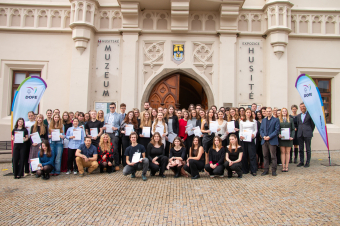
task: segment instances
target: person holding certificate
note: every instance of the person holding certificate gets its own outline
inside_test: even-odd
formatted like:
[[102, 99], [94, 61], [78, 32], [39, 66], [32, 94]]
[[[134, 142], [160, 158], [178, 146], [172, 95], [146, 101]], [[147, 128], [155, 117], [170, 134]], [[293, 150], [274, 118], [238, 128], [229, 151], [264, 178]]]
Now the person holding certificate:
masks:
[[209, 109], [207, 118], [202, 120], [201, 129], [202, 134], [203, 132], [203, 138], [202, 142], [204, 150], [206, 154], [205, 155], [206, 163], [208, 163], [208, 159], [209, 155], [208, 155], [210, 147], [213, 145], [213, 140], [215, 136], [215, 133], [211, 133], [210, 129], [209, 131], [209, 126], [211, 121], [216, 121], [214, 111], [213, 109]]
[[177, 137], [176, 137], [173, 142], [173, 146], [170, 150], [170, 152], [169, 163], [167, 167], [168, 169], [170, 168], [175, 174], [174, 178], [178, 178], [181, 174], [181, 172], [183, 165], [185, 165], [186, 154], [186, 150], [181, 138]]
[[[29, 157], [29, 153], [31, 148], [32, 143], [29, 138], [29, 140], [26, 142], [25, 142], [27, 146], [25, 156], [24, 164], [24, 168], [25, 176], [28, 176], [30, 171]], [[31, 129], [34, 124], [35, 124], [36, 120], [35, 115], [33, 111], [29, 111], [31, 112], [28, 112], [28, 118], [29, 120], [25, 122], [25, 126], [28, 132], [28, 136], [30, 139]]]
[[19, 118], [16, 122], [14, 129], [12, 130], [12, 134], [11, 138], [14, 142], [13, 153], [13, 169], [14, 179], [20, 179], [24, 172], [24, 168], [25, 154], [27, 151], [27, 146], [24, 142], [28, 141], [28, 132], [26, 128], [25, 127], [25, 122], [23, 118]]
[[115, 172], [114, 165], [114, 147], [111, 142], [110, 136], [108, 134], [104, 133], [100, 138], [100, 140], [98, 150], [98, 162], [100, 169], [100, 173], [104, 173], [104, 168], [108, 169], [106, 170], [110, 175], [110, 173]]
[[[165, 137], [167, 136], [168, 132], [168, 128], [166, 123], [165, 122], [164, 117], [162, 112], [159, 112], [157, 115], [157, 119], [153, 122], [152, 127], [152, 135], [156, 134], [155, 133], [155, 132], [159, 132], [161, 136], [162, 140], [163, 145], [164, 143], [164, 148], [166, 148], [166, 146]], [[169, 153], [166, 152], [166, 149], [165, 150], [165, 154], [167, 157]]]
[[238, 173], [238, 178], [242, 178], [242, 173], [243, 175], [242, 168], [242, 164], [241, 162], [243, 154], [243, 150], [241, 146], [238, 144], [238, 140], [235, 134], [231, 134], [230, 137], [230, 139], [229, 146], [227, 146], [226, 155], [226, 160], [224, 164], [224, 167], [227, 169], [228, 173], [228, 178], [231, 178], [232, 176], [232, 171], [236, 171], [237, 175]]
[[114, 148], [114, 153], [115, 167], [116, 165], [115, 171], [119, 171], [119, 144], [119, 134], [120, 126], [123, 120], [120, 116], [116, 111], [116, 103], [112, 102], [109, 106], [110, 106], [110, 113], [106, 114], [104, 117], [104, 125], [103, 129], [110, 137], [112, 144]]
[[132, 132], [137, 131], [138, 133], [138, 122], [136, 117], [135, 116], [133, 111], [129, 111], [127, 114], [120, 127], [122, 138], [122, 145], [123, 153], [122, 160], [124, 168], [127, 164], [126, 161], [126, 157], [124, 154], [127, 148], [131, 145], [129, 136]]
[[[190, 112], [189, 116], [189, 120], [187, 121], [187, 125], [185, 133], [186, 131], [187, 135], [187, 139], [186, 141], [188, 148], [187, 150], [189, 150], [192, 145], [193, 140], [195, 136], [194, 131], [195, 126], [196, 128], [196, 124], [199, 119], [198, 113], [196, 111], [194, 107]], [[189, 129], [190, 128], [192, 129]]]
[[85, 130], [87, 137], [91, 138], [92, 142], [92, 144], [96, 147], [98, 147], [99, 143], [99, 139], [103, 132], [103, 122], [100, 121], [96, 119], [97, 115], [96, 111], [95, 110], [91, 110], [93, 111], [90, 111], [90, 117], [91, 117], [90, 121], [87, 122], [85, 126]]
[[[196, 136], [193, 138], [193, 142], [189, 152], [189, 158], [187, 159], [187, 163], [183, 166], [184, 170], [191, 174], [191, 179], [196, 179], [200, 178], [199, 171], [203, 170], [205, 165], [204, 156], [205, 156], [203, 147], [201, 145], [200, 141], [200, 137]], [[194, 110], [193, 110], [193, 111], [197, 112]]]
[[[36, 122], [35, 123], [31, 128], [31, 137], [32, 143], [29, 154], [29, 160], [31, 159], [38, 158], [38, 154], [40, 150], [41, 146], [41, 144], [44, 140], [48, 140], [48, 135], [47, 126], [43, 123], [44, 119], [44, 117], [42, 114], [38, 114], [36, 118]], [[33, 133], [38, 133], [38, 136], [40, 136], [41, 143], [34, 142], [34, 141], [32, 138], [32, 134], [35, 134]]]
[[145, 157], [145, 153], [146, 151], [143, 145], [137, 143], [138, 136], [136, 132], [132, 132], [129, 137], [130, 137], [131, 145], [125, 151], [124, 156], [126, 156], [126, 165], [123, 170], [123, 175], [126, 176], [130, 174], [131, 174], [131, 178], [135, 178], [136, 176], [135, 175], [136, 171], [141, 170], [142, 170], [142, 177], [143, 181], [147, 181], [146, 174], [147, 173], [149, 166], [149, 159]]
[[[61, 172], [67, 172], [67, 168], [68, 154], [68, 142], [70, 141], [65, 138], [63, 141], [63, 150], [61, 166]], [[62, 115], [62, 124], [64, 125], [64, 129], [65, 135], [66, 133], [71, 126], [72, 128], [72, 119], [69, 112], [65, 111]]]
[[[174, 138], [174, 136], [178, 136], [179, 132], [179, 119], [175, 113], [174, 111], [174, 107], [170, 105], [168, 109], [168, 111], [164, 112], [163, 110], [163, 114], [165, 118], [165, 122], [167, 125], [168, 134], [166, 135], [172, 134], [172, 138]], [[167, 135], [165, 138], [166, 142], [165, 147], [165, 152], [166, 156], [168, 156], [170, 147], [170, 143]], [[184, 112], [182, 109], [182, 116], [184, 116]], [[166, 109], [165, 107], [164, 110]]]
[[162, 144], [160, 133], [156, 132], [155, 133], [151, 139], [151, 141], [148, 145], [146, 151], [146, 156], [149, 160], [150, 175], [155, 177], [156, 172], [159, 172], [159, 176], [163, 178], [167, 177], [164, 174], [166, 167], [168, 163], [168, 158], [169, 157], [165, 156], [164, 144]]
[[39, 162], [38, 167], [41, 169], [37, 170], [36, 176], [37, 178], [41, 176], [42, 179], [47, 180], [50, 178], [50, 172], [53, 170], [54, 166], [54, 161], [55, 155], [53, 151], [52, 151], [49, 143], [48, 140], [44, 140], [42, 143], [41, 148], [41, 152], [40, 150], [38, 154], [39, 158]]
[[295, 130], [294, 121], [291, 117], [290, 119], [287, 108], [281, 108], [281, 113], [279, 117], [280, 123], [280, 129], [281, 133], [279, 135], [279, 144], [281, 152], [282, 170], [282, 172], [288, 172], [288, 169], [290, 157], [290, 151], [293, 144], [293, 140], [295, 136]]
[[49, 134], [51, 135], [47, 136], [51, 139], [50, 145], [51, 143], [51, 148], [55, 155], [55, 166], [52, 171], [52, 176], [57, 176], [60, 174], [61, 168], [61, 164], [63, 151], [63, 147], [64, 131], [65, 131], [59, 114], [55, 114], [52, 116], [52, 120], [49, 127]]
[[218, 129], [217, 127], [217, 132], [216, 134], [221, 137], [222, 141], [222, 146], [225, 147], [227, 146], [227, 142], [226, 138], [228, 135], [227, 126], [227, 122], [228, 121], [224, 120], [224, 112], [220, 110], [219, 110], [217, 114], [218, 116], [217, 123]]
[[[187, 123], [189, 119], [189, 113], [188, 111], [184, 111], [183, 115], [183, 119], [179, 119], [179, 129], [178, 136], [182, 139], [187, 151], [189, 151], [189, 144], [187, 143], [187, 139], [188, 135], [186, 129], [188, 124]], [[186, 153], [187, 157], [189, 154], [190, 153]]]
[[[236, 108], [232, 108], [231, 107], [230, 112], [227, 118], [228, 123], [227, 128], [228, 133], [226, 140], [227, 138], [227, 144], [229, 144], [229, 140], [230, 134], [235, 134], [237, 138], [239, 135], [239, 117], [237, 113], [236, 112], [237, 109]], [[231, 124], [233, 125], [228, 125]], [[231, 127], [232, 129], [229, 128]]]
[[256, 154], [255, 138], [257, 133], [257, 124], [255, 120], [253, 119], [252, 112], [250, 108], [247, 108], [245, 112], [245, 116], [242, 121], [241, 119], [239, 125], [240, 131], [240, 135], [241, 145], [243, 148], [242, 166], [243, 174], [248, 174], [250, 169], [251, 175], [256, 176], [257, 169]]
[[75, 159], [75, 155], [76, 151], [80, 145], [84, 143], [84, 130], [78, 126], [80, 121], [76, 118], [74, 118], [73, 121], [73, 127], [70, 127], [67, 131], [66, 135], [66, 139], [69, 140], [68, 147], [67, 169], [66, 175], [67, 173], [67, 175], [71, 173], [71, 169], [73, 168], [73, 171], [75, 175], [76, 175], [78, 171], [77, 166]]
[[150, 144], [151, 136], [151, 127], [152, 125], [150, 112], [147, 110], [142, 113], [141, 115], [141, 121], [139, 129], [140, 138], [139, 139], [139, 143], [145, 147], [145, 149], [147, 149], [149, 142]]
[[213, 178], [217, 175], [218, 176], [223, 177], [224, 171], [224, 165], [223, 165], [226, 153], [225, 154], [225, 149], [222, 145], [222, 141], [220, 137], [219, 136], [215, 136], [213, 140], [213, 145], [211, 149], [210, 147], [209, 153], [208, 164], [205, 165], [205, 169], [209, 174], [211, 178]]

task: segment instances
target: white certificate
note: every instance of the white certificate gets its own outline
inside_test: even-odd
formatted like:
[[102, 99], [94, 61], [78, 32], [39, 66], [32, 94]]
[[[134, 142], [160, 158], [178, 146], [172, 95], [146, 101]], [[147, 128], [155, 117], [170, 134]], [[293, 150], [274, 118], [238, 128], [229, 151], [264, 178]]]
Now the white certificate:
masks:
[[90, 128], [90, 134], [92, 138], [99, 136], [98, 135], [98, 129], [96, 128]]
[[201, 137], [200, 136], [202, 135], [201, 130], [199, 126], [193, 128], [195, 136]]
[[173, 143], [174, 139], [177, 137], [177, 134], [173, 133], [169, 133], [168, 136], [168, 141], [171, 143]]
[[191, 124], [186, 126], [186, 131], [189, 137], [190, 136], [194, 134], [193, 128], [193, 125]]
[[244, 129], [242, 132], [242, 136], [244, 137], [243, 141], [246, 142], [251, 142], [252, 140], [252, 131], [248, 129]]
[[227, 129], [228, 133], [236, 132], [235, 131], [235, 121], [229, 121], [231, 122], [227, 122]]
[[22, 131], [15, 131], [14, 134], [14, 143], [22, 143], [24, 142], [23, 137], [24, 139], [24, 132]]
[[141, 156], [140, 158], [141, 154], [140, 152], [137, 152], [133, 154], [132, 163], [136, 163], [140, 161], [141, 160], [142, 160]]
[[72, 139], [74, 140], [81, 140], [81, 132], [83, 132], [79, 129], [74, 129], [73, 132], [73, 136], [74, 136], [76, 137]]
[[150, 127], [143, 127], [142, 134], [145, 138], [150, 138]]
[[133, 125], [126, 125], [125, 128], [125, 136], [130, 136], [130, 135], [134, 130]]
[[281, 140], [289, 140], [290, 138], [290, 128], [281, 128], [281, 137], [282, 135]]
[[38, 132], [34, 132], [36, 133], [32, 133], [31, 136], [32, 143], [34, 143], [38, 144], [42, 143], [40, 136]]
[[209, 128], [209, 129], [211, 132], [212, 133], [217, 133], [218, 126], [218, 122], [216, 121], [210, 121]]
[[40, 162], [39, 163], [39, 158], [32, 158], [34, 159], [30, 159], [31, 167], [31, 171], [35, 171], [40, 170], [40, 166], [39, 168], [38, 165]]
[[164, 131], [164, 126], [163, 125], [161, 126], [157, 125], [155, 131], [156, 132], [160, 133], [161, 137], [163, 135]]
[[51, 132], [52, 137], [52, 141], [60, 141], [60, 130], [58, 129], [52, 129], [52, 134]]
[[106, 133], [113, 133], [112, 125], [108, 124], [106, 124], [104, 125], [106, 129], [105, 128]]

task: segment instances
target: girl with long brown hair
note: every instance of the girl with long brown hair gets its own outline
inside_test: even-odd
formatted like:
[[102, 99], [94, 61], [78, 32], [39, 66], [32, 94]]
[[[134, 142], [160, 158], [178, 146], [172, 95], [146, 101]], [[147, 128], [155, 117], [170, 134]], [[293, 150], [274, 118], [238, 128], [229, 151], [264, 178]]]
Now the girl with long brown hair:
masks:
[[206, 162], [208, 158], [208, 153], [210, 148], [213, 144], [213, 140], [215, 136], [215, 133], [211, 133], [210, 129], [208, 128], [210, 127], [209, 125], [211, 121], [216, 121], [214, 110], [210, 108], [208, 111], [207, 117], [206, 118], [202, 120], [201, 129], [202, 134], [203, 132], [203, 138], [202, 142], [204, 150], [206, 153]]
[[[195, 109], [192, 109], [189, 115], [189, 120], [187, 122], [187, 126], [192, 126], [192, 128], [196, 127], [198, 125], [196, 125], [198, 120], [200, 120], [200, 119]], [[196, 136], [193, 134], [190, 135], [188, 134], [186, 142], [187, 144], [187, 148], [188, 146], [187, 150], [189, 150], [192, 145], [194, 137]], [[187, 130], [186, 133], [188, 133]]]
[[151, 141], [148, 145], [146, 151], [146, 156], [149, 160], [150, 175], [153, 176], [159, 171], [159, 176], [163, 178], [167, 177], [164, 174], [168, 162], [168, 158], [165, 154], [164, 144], [162, 144], [161, 137], [161, 135], [157, 132], [155, 132], [151, 139]]
[[103, 173], [105, 168], [107, 169], [107, 173], [109, 173], [109, 174], [115, 171], [114, 168], [114, 148], [111, 142], [111, 139], [109, 135], [105, 133], [102, 135], [101, 135], [99, 144], [98, 149], [98, 158], [97, 160], [99, 165], [100, 171], [100, 173]]
[[[249, 173], [249, 169], [253, 176], [256, 176], [257, 169], [256, 156], [256, 152], [255, 139], [257, 132], [257, 124], [255, 120], [253, 119], [252, 112], [250, 108], [247, 108], [245, 112], [245, 118], [242, 120], [240, 120], [240, 135], [241, 145], [243, 148], [243, 155], [242, 164], [243, 174], [245, 174]], [[246, 137], [250, 131], [251, 133], [250, 141], [245, 141], [243, 140], [248, 140]]]
[[133, 131], [138, 132], [138, 122], [136, 117], [135, 116], [133, 111], [129, 111], [126, 115], [120, 127], [120, 131], [122, 136], [122, 145], [123, 152], [122, 160], [124, 168], [126, 165], [126, 156], [124, 155], [126, 148], [130, 146], [131, 145], [129, 135], [126, 135], [126, 131], [125, 130], [127, 125], [132, 125], [133, 127]]
[[237, 138], [239, 135], [239, 115], [237, 114], [238, 108], [231, 108], [230, 111], [229, 115], [227, 119], [228, 122], [234, 122], [234, 131], [230, 131], [226, 139], [227, 139], [227, 144], [228, 144], [230, 139], [229, 138], [231, 134], [235, 134]]
[[226, 157], [226, 162], [224, 163], [224, 167], [227, 169], [228, 173], [228, 178], [231, 178], [232, 176], [232, 171], [236, 171], [237, 175], [238, 173], [238, 178], [242, 178], [242, 173], [243, 175], [242, 168], [242, 162], [241, 164], [243, 153], [243, 148], [238, 144], [238, 140], [235, 134], [231, 134], [229, 138], [230, 139], [229, 144], [229, 146], [227, 146]]
[[[63, 151], [63, 145], [64, 133], [65, 129], [59, 114], [55, 114], [52, 116], [52, 120], [49, 127], [49, 137], [51, 140], [51, 148], [55, 155], [55, 165], [52, 171], [52, 176], [57, 176], [60, 174], [61, 168], [61, 163]], [[52, 134], [53, 130], [59, 131], [60, 135], [59, 136], [60, 140], [53, 141], [51, 138], [52, 138]]]
[[223, 165], [225, 157], [225, 149], [222, 145], [222, 141], [220, 137], [219, 136], [215, 136], [213, 140], [213, 145], [208, 152], [209, 153], [209, 157], [208, 159], [209, 163], [205, 165], [205, 169], [209, 174], [211, 178], [214, 178], [216, 176], [218, 176], [223, 177], [224, 171], [224, 167]]
[[[35, 123], [31, 128], [31, 134], [37, 132], [38, 132], [39, 135], [42, 142], [45, 140], [48, 140], [48, 133], [46, 125], [43, 123], [44, 119], [44, 117], [42, 114], [38, 114], [36, 118], [36, 122]], [[40, 144], [35, 143], [32, 143], [29, 154], [29, 160], [34, 158], [38, 158], [38, 154], [40, 150], [41, 146], [41, 142]]]
[[146, 137], [143, 133], [143, 128], [148, 128], [150, 136], [151, 134], [151, 127], [152, 125], [150, 113], [149, 111], [145, 111], [141, 116], [141, 119], [139, 129], [140, 138], [139, 139], [139, 143], [145, 147], [146, 150], [151, 139], [149, 135], [149, 137]]
[[176, 137], [173, 142], [172, 149], [171, 147], [170, 152], [169, 163], [167, 167], [168, 169], [170, 168], [173, 172], [174, 170], [175, 176], [173, 177], [178, 178], [181, 174], [181, 170], [183, 166], [185, 163], [186, 154], [186, 150], [181, 138], [180, 137]]
[[48, 140], [44, 140], [42, 143], [41, 147], [41, 151], [38, 154], [39, 158], [39, 162], [40, 162], [37, 166], [41, 168], [37, 171], [36, 177], [38, 177], [42, 176], [42, 179], [47, 180], [51, 177], [50, 176], [49, 173], [53, 170], [54, 166], [54, 161], [55, 155], [53, 151], [52, 151], [49, 143]]
[[[165, 138], [168, 134], [168, 127], [166, 123], [165, 124], [164, 116], [162, 112], [159, 112], [157, 115], [157, 119], [153, 122], [152, 127], [152, 131], [151, 131], [153, 135], [154, 135], [157, 129], [162, 129], [162, 133], [159, 134], [161, 134], [162, 142], [164, 145], [165, 151], [166, 149], [166, 142]], [[170, 154], [166, 151], [165, 154], [167, 156]]]
[[[204, 150], [202, 146], [201, 145], [200, 138], [197, 136], [196, 135], [193, 139], [192, 145], [191, 145], [189, 153], [189, 157], [187, 160], [187, 164], [183, 167], [185, 171], [186, 171], [192, 175], [191, 179], [196, 179], [200, 178], [199, 171], [203, 170], [205, 165], [204, 158]], [[193, 110], [193, 111], [197, 112], [194, 110]]]

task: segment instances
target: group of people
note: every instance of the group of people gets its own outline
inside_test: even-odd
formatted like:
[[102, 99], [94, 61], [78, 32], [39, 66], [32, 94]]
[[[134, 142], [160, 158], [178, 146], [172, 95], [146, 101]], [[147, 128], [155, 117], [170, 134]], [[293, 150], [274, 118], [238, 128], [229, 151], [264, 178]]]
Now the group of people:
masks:
[[[280, 109], [268, 107], [257, 108], [255, 103], [249, 108], [220, 107], [213, 106], [206, 111], [201, 105], [191, 105], [186, 109], [176, 109], [172, 106], [151, 108], [149, 102], [144, 102], [144, 111], [134, 108], [126, 114], [126, 104], [120, 104], [120, 114], [116, 110], [116, 105], [113, 101], [110, 105], [110, 112], [106, 114], [102, 111], [92, 110], [85, 114], [81, 112], [64, 112], [61, 116], [59, 110], [47, 110], [46, 118], [41, 114], [36, 115], [32, 112], [27, 113], [29, 120], [25, 122], [23, 118], [18, 119], [12, 132], [12, 138], [14, 142], [13, 155], [13, 166], [14, 178], [18, 179], [29, 174], [30, 170], [30, 163], [32, 159], [39, 158], [39, 163], [36, 171], [32, 171], [36, 176], [46, 180], [60, 174], [62, 163], [66, 162], [67, 167], [66, 174], [74, 173], [84, 177], [86, 170], [89, 175], [99, 166], [101, 172], [111, 173], [120, 170], [119, 165], [124, 165], [123, 174], [134, 178], [136, 171], [142, 170], [142, 180], [147, 180], [146, 174], [150, 170], [150, 176], [158, 175], [165, 179], [165, 169], [173, 171], [175, 178], [190, 174], [192, 179], [198, 179], [201, 172], [206, 171], [210, 177], [223, 177], [225, 168], [229, 178], [235, 174], [239, 179], [244, 174], [250, 173], [256, 177], [258, 169], [263, 169], [262, 177], [269, 174], [269, 164], [273, 176], [277, 176], [277, 165], [282, 165], [282, 172], [289, 172], [289, 163], [297, 163], [299, 153], [299, 166], [309, 167], [311, 158], [311, 140], [315, 126], [304, 104], [300, 104], [301, 113], [297, 115], [298, 107], [294, 104], [291, 108], [292, 114], [285, 108]], [[40, 136], [41, 143], [34, 143], [30, 137], [34, 134]], [[304, 149], [305, 145], [307, 154], [306, 163], [304, 159]], [[23, 138], [18, 140], [18, 134], [22, 134]]]

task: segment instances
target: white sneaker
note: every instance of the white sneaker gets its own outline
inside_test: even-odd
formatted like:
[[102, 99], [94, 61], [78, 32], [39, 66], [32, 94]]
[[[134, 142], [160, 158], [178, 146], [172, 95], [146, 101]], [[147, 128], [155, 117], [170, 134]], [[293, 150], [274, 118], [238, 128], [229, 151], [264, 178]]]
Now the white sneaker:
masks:
[[210, 175], [210, 178], [214, 178], [216, 176], [214, 175]]
[[66, 173], [66, 175], [69, 175], [71, 172], [69, 169]]
[[78, 172], [76, 171], [74, 171], [74, 175], [77, 175]]

